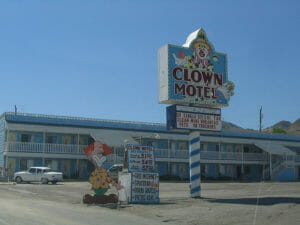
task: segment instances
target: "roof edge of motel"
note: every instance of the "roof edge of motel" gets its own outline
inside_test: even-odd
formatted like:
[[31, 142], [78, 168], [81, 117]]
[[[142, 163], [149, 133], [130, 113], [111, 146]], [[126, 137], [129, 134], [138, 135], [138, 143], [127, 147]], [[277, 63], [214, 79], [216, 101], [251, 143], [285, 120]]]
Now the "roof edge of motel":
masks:
[[[4, 118], [8, 122], [14, 123], [37, 124], [41, 125], [64, 126], [75, 126], [84, 127], [116, 129], [131, 130], [162, 132], [174, 133], [176, 132], [171, 132], [166, 129], [166, 124], [162, 123], [138, 122], [117, 120], [101, 119], [80, 117], [64, 116], [52, 115], [40, 114], [24, 113], [4, 112], [0, 117], [0, 119]], [[210, 133], [201, 133], [201, 135], [206, 136], [229, 137], [236, 138], [257, 139], [261, 139], [278, 140], [300, 142], [300, 137], [296, 136], [279, 135], [260, 133], [239, 132], [227, 131], [220, 131], [222, 132]], [[187, 134], [182, 132], [181, 134]]]

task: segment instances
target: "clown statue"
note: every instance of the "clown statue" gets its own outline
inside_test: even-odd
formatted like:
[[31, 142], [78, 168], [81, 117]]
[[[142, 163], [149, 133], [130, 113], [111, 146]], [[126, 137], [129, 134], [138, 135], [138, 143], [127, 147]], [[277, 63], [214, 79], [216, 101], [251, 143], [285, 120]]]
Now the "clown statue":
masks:
[[84, 196], [83, 201], [84, 203], [89, 204], [96, 203], [100, 204], [113, 203], [118, 203], [118, 198], [116, 194], [104, 195], [112, 186], [115, 186], [117, 190], [121, 190], [121, 185], [118, 184], [108, 176], [107, 172], [102, 166], [106, 159], [107, 154], [108, 155], [112, 153], [108, 146], [97, 141], [85, 148], [84, 151], [90, 161], [94, 164], [96, 168], [91, 174], [89, 181], [92, 185], [92, 189], [94, 190], [95, 194], [94, 196], [88, 194]]

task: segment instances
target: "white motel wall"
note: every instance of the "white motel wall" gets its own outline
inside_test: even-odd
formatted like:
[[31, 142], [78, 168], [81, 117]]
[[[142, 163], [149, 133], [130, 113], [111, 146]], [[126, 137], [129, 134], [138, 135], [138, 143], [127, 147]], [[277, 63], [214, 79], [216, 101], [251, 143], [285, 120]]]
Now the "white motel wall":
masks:
[[[165, 124], [133, 122], [72, 117], [5, 112], [0, 117], [0, 165], [1, 169], [0, 176], [4, 174], [5, 169], [11, 177], [15, 171], [24, 170], [31, 166], [48, 166], [55, 170], [64, 172], [65, 178], [82, 178], [87, 179], [93, 169], [93, 165], [89, 163], [83, 150], [93, 138], [106, 144], [112, 149], [112, 154], [108, 156], [104, 166], [108, 169], [111, 165], [123, 162], [125, 144], [132, 144], [153, 145], [155, 150], [156, 168], [162, 179], [189, 179], [189, 133], [167, 131]], [[300, 137], [251, 133], [230, 132], [223, 131], [216, 133], [201, 132], [200, 143], [201, 179], [258, 180], [291, 181], [300, 180]]]

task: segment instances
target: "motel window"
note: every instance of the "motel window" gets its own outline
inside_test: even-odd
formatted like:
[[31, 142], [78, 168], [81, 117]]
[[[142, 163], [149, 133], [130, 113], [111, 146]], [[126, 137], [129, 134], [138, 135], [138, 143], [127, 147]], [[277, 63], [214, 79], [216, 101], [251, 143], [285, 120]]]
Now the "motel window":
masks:
[[250, 151], [250, 147], [248, 146], [244, 146], [244, 151], [245, 153], [249, 153]]
[[218, 165], [217, 164], [215, 168], [216, 170], [216, 175], [217, 173], [220, 177], [220, 166]]
[[220, 166], [219, 169], [220, 167], [219, 173], [220, 171], [220, 174], [224, 176], [225, 174], [225, 165], [220, 165]]
[[71, 136], [62, 136], [62, 144], [68, 145], [71, 144]]
[[202, 144], [200, 144], [200, 151], [204, 151], [204, 145]]
[[87, 137], [81, 136], [79, 138], [79, 145], [87, 145], [88, 144]]
[[206, 165], [205, 164], [201, 164], [201, 177], [205, 177], [206, 173]]
[[231, 177], [233, 177], [233, 166], [232, 165], [228, 165], [227, 168], [228, 172], [227, 170], [227, 175]]
[[202, 143], [204, 144], [200, 144], [200, 151], [207, 151], [208, 149], [208, 144], [206, 143]]
[[232, 145], [228, 145], [226, 146], [227, 152], [232, 152], [233, 150], [233, 146]]
[[17, 137], [16, 134], [17, 133], [8, 133], [8, 141], [11, 142], [16, 142], [17, 138], [15, 137]]
[[250, 174], [250, 169], [251, 171], [250, 166], [245, 166], [244, 169], [244, 173], [246, 174]]
[[241, 152], [241, 148], [242, 150], [241, 145], [237, 145], [235, 146], [236, 152]]
[[186, 150], [187, 148], [186, 143], [184, 142], [180, 142], [179, 145], [179, 150]]
[[53, 144], [53, 143], [57, 143], [57, 137], [55, 136], [46, 136], [46, 143]]
[[31, 135], [29, 134], [21, 134], [21, 142], [31, 142]]

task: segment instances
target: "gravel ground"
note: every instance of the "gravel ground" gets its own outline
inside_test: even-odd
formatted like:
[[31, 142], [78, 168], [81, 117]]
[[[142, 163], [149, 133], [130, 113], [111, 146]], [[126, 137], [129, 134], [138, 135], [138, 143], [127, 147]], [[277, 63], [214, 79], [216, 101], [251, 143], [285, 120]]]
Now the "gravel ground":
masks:
[[[224, 182], [216, 183], [202, 183], [201, 199], [193, 199], [189, 197], [189, 187], [188, 183], [160, 183], [160, 204], [154, 205], [142, 205], [138, 204], [120, 205], [115, 209], [109, 209], [105, 207], [94, 206], [87, 206], [82, 203], [82, 197], [88, 193], [93, 193], [88, 182], [66, 182], [55, 185], [28, 184], [6, 185], [0, 185], [0, 224], [33, 224], [39, 221], [39, 224], [82, 224], [87, 220], [86, 224], [119, 224], [119, 222], [123, 224], [186, 224], [190, 225], [203, 224], [207, 225], [212, 224], [249, 224], [253, 225], [258, 224], [266, 224], [279, 225], [283, 224], [296, 225], [300, 224], [300, 182], [278, 183], [269, 182], [265, 183], [228, 183]], [[12, 219], [13, 215], [17, 215], [16, 212], [20, 212], [24, 208], [22, 219], [26, 218], [27, 223]], [[38, 205], [39, 215], [34, 214], [35, 207], [28, 211], [28, 207]], [[78, 212], [84, 212], [83, 216], [78, 217]], [[48, 223], [45, 218], [51, 218]], [[63, 211], [69, 212], [64, 215]], [[74, 221], [76, 214], [78, 218]], [[100, 219], [103, 223], [98, 223]], [[106, 214], [107, 218], [103, 218]]]

